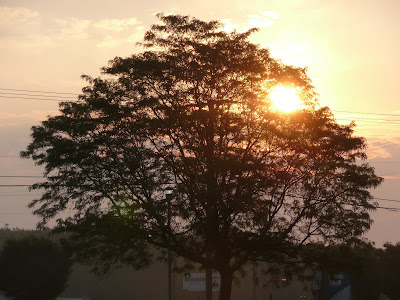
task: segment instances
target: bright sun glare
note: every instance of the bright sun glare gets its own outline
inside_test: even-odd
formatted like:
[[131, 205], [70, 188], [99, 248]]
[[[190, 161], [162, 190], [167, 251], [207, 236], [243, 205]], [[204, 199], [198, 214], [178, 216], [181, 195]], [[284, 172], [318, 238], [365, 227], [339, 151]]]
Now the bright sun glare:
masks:
[[286, 87], [282, 86], [279, 86], [274, 89], [269, 95], [274, 107], [278, 110], [282, 111], [283, 112], [290, 112], [301, 108], [303, 103], [297, 94], [295, 88]]

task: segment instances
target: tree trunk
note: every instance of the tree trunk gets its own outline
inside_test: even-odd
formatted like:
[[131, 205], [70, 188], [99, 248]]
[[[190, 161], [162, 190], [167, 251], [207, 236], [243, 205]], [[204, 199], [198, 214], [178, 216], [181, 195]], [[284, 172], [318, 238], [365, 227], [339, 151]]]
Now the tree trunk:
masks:
[[231, 296], [232, 282], [233, 274], [230, 270], [228, 271], [220, 271], [221, 281], [221, 285], [220, 289], [219, 300], [230, 300]]

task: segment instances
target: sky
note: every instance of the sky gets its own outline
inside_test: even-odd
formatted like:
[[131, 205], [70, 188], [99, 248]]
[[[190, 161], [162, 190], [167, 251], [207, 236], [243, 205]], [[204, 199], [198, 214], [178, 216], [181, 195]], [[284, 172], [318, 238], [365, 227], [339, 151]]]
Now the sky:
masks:
[[[116, 56], [124, 57], [143, 50], [135, 44], [141, 41], [146, 30], [157, 21], [155, 14], [161, 12], [188, 15], [204, 20], [221, 20], [227, 30], [235, 29], [239, 31], [254, 27], [261, 29], [250, 40], [270, 50], [273, 57], [281, 59], [284, 63], [307, 68], [320, 99], [320, 105], [330, 107], [338, 121], [347, 123], [353, 120], [357, 124], [356, 135], [363, 136], [368, 140], [368, 161], [385, 180], [381, 186], [372, 192], [375, 198], [390, 200], [376, 200], [381, 207], [400, 207], [400, 198], [399, 192], [400, 180], [400, 27], [400, 0], [343, 0], [327, 1], [305, 0], [240, 0], [221, 1], [163, 0], [152, 1], [124, 0], [0, 0], [0, 176], [41, 176], [44, 169], [18, 157], [30, 141], [30, 127], [57, 113], [59, 98], [74, 100], [86, 83], [79, 77], [83, 74], [98, 76], [100, 68]], [[26, 206], [38, 192], [29, 193], [25, 187], [3, 185], [31, 184], [40, 178], [0, 177], [0, 227], [34, 228], [38, 220]], [[400, 240], [400, 213], [378, 208], [372, 215], [374, 222], [366, 236], [380, 246], [387, 241], [394, 243]], [[30, 91], [44, 91], [71, 94], [38, 94]]]

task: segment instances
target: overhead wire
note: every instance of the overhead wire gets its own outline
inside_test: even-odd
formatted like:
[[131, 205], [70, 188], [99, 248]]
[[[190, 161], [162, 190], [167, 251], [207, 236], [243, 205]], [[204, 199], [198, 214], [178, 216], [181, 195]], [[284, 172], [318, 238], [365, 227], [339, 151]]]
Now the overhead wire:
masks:
[[65, 94], [70, 95], [74, 95], [78, 96], [79, 94], [67, 92], [60, 92], [50, 91], [36, 90], [18, 89], [4, 88], [0, 88], [0, 90], [7, 91], [27, 92], [36, 93], [52, 94], [56, 94], [65, 95]]
[[[396, 199], [380, 198], [374, 197], [370, 199], [373, 200], [386, 201], [400, 203], [400, 200]], [[375, 208], [379, 209], [383, 209], [393, 211], [400, 211], [400, 206], [399, 208], [382, 206], [375, 206]], [[0, 187], [28, 187], [31, 185], [25, 185], [14, 184], [10, 185], [0, 185]], [[289, 196], [291, 197], [301, 199], [301, 197], [297, 196]], [[39, 196], [42, 194], [30, 194], [33, 196]], [[1, 195], [0, 193], [0, 196], [8, 196], [6, 195]], [[28, 195], [30, 195], [29, 193]]]
[[[38, 93], [48, 94], [67, 95], [71, 95], [78, 96], [81, 95], [77, 93], [63, 92], [52, 91], [36, 90], [22, 89], [4, 88], [0, 88], [0, 91], [8, 91], [21, 92]], [[337, 110], [332, 110], [333, 112], [351, 114], [361, 114], [372, 115], [385, 116], [389, 116], [400, 117], [400, 114], [379, 113], [364, 112], [358, 111]], [[5, 94], [3, 93], [0, 92], [0, 94]], [[15, 93], [18, 94], [20, 93]], [[48, 97], [50, 96], [45, 96]]]
[[341, 110], [332, 110], [335, 112], [343, 113], [347, 113], [354, 114], [352, 113], [361, 114], [373, 115], [388, 116], [395, 116], [400, 117], [400, 114], [395, 114], [379, 113], [362, 112], [343, 111]]
[[[42, 95], [34, 94], [16, 93], [6, 93], [0, 92], [0, 95], [6, 95], [5, 97], [9, 97], [7, 95], [14, 96], [27, 96], [29, 97], [34, 96], [38, 96], [48, 98], [52, 98], [55, 96], [53, 95], [46, 95], [48, 94]], [[67, 96], [58, 95], [55, 97], [59, 98], [66, 99], [71, 99], [71, 96]]]
[[[6, 98], [27, 100], [48, 101], [58, 102], [63, 101], [76, 101], [65, 95], [76, 96], [80, 95], [76, 93], [50, 91], [36, 90], [22, 89], [0, 88], [0, 91], [7, 91], [5, 92], [0, 92], [0, 98]], [[400, 125], [400, 118], [399, 120], [379, 118], [373, 118], [349, 116], [337, 116], [336, 120], [352, 120], [364, 122], [371, 122]], [[356, 114], [376, 116], [381, 116], [400, 117], [400, 114], [378, 113], [363, 112], [357, 111], [335, 110], [331, 110], [337, 113]], [[395, 146], [400, 144], [394, 144], [393, 141], [400, 140], [399, 138], [386, 142], [374, 142], [370, 144], [377, 147], [375, 148], [385, 148]], [[4, 175], [0, 177], [1, 178], [42, 178], [42, 176], [28, 176]], [[19, 184], [0, 184], [0, 187], [28, 187], [31, 185]], [[0, 155], [0, 158], [20, 158], [16, 155]], [[379, 200], [400, 202], [400, 200], [379, 198], [373, 198]], [[368, 162], [371, 163], [400, 163], [400, 162]], [[393, 173], [385, 174], [380, 176], [395, 174], [400, 172], [395, 172]], [[398, 209], [396, 208], [388, 208], [380, 207], [386, 209]], [[373, 147], [369, 147], [370, 150], [376, 149]], [[53, 98], [58, 98], [59, 100]]]
[[0, 178], [43, 178], [43, 176], [37, 175], [0, 175]]
[[24, 100], [26, 99], [31, 100], [44, 101], [61, 102], [71, 102], [75, 100], [67, 100], [69, 101], [64, 100], [62, 101], [54, 99], [50, 99], [36, 98], [20, 97], [0, 96], [0, 98], [4, 99], [5, 98], [10, 99], [8, 98], [15, 99], [20, 99]]

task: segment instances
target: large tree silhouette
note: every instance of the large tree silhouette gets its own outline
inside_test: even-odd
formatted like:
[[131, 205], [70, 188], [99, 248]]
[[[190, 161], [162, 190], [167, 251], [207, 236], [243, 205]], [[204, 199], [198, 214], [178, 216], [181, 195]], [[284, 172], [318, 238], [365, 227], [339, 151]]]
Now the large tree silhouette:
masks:
[[[139, 268], [151, 262], [149, 246], [161, 249], [171, 248], [176, 255], [221, 272], [220, 299], [230, 299], [232, 275], [250, 261], [259, 260], [277, 261], [300, 260], [301, 246], [316, 241], [330, 243], [358, 237], [369, 228], [371, 222], [368, 212], [375, 207], [368, 189], [376, 186], [382, 181], [367, 164], [356, 164], [355, 159], [365, 159], [365, 139], [353, 136], [353, 125], [339, 125], [328, 108], [317, 108], [316, 95], [304, 69], [286, 65], [272, 58], [268, 50], [247, 41], [253, 31], [225, 33], [217, 21], [206, 22], [185, 16], [159, 14], [160, 24], [153, 25], [146, 34], [142, 45], [146, 51], [127, 58], [117, 57], [102, 69], [104, 75], [98, 78], [84, 77], [89, 83], [77, 102], [65, 102], [60, 104], [60, 115], [52, 117], [32, 129], [32, 141], [22, 155], [45, 167], [46, 182], [35, 184], [32, 189], [44, 189], [44, 195], [30, 204], [45, 224], [64, 210], [73, 208], [76, 213], [72, 218], [58, 218], [58, 228], [71, 232], [70, 241], [80, 259], [96, 264], [99, 271], [117, 264], [129, 264]], [[280, 84], [296, 88], [306, 107], [294, 113], [284, 114], [274, 110], [269, 97], [270, 90]], [[166, 186], [175, 189], [170, 203], [171, 221], [168, 223], [168, 204], [163, 193]]]

